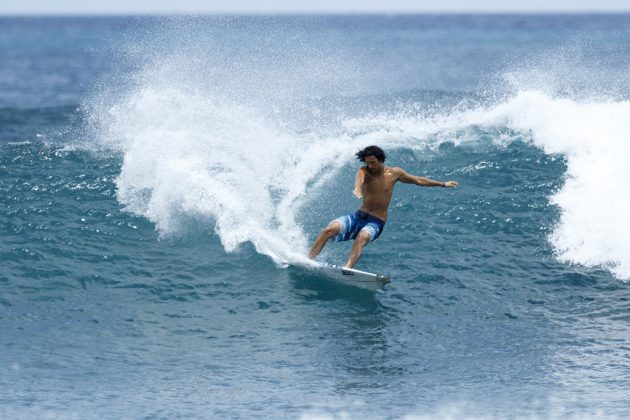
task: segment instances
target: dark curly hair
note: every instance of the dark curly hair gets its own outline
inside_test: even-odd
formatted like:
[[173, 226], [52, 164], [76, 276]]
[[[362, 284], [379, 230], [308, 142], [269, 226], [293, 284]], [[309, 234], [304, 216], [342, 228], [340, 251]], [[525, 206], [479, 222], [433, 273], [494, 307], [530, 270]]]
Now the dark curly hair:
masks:
[[367, 156], [374, 156], [379, 162], [384, 162], [386, 157], [384, 151], [380, 147], [376, 146], [369, 146], [356, 153], [357, 158], [364, 163]]

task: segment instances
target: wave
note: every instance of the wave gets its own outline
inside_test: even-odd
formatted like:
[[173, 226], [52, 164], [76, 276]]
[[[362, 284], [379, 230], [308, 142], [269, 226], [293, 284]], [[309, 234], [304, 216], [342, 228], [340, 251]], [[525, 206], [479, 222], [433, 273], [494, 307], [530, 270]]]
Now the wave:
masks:
[[516, 130], [530, 131], [532, 142], [547, 153], [560, 154], [565, 156], [567, 163], [566, 181], [563, 187], [550, 198], [551, 202], [561, 208], [560, 222], [549, 238], [556, 250], [560, 260], [592, 267], [601, 266], [609, 269], [619, 278], [630, 279], [630, 227], [625, 220], [630, 211], [630, 186], [624, 181], [627, 177], [625, 166], [630, 159], [630, 125], [627, 117], [630, 113], [630, 101], [606, 102], [579, 102], [568, 99], [552, 98], [540, 92], [521, 92], [515, 98], [488, 111], [482, 121], [486, 124], [504, 124]]
[[[626, 141], [630, 132], [627, 122], [630, 106], [627, 101], [578, 100], [556, 97], [539, 91], [525, 90], [491, 104], [425, 114], [422, 106], [403, 113], [376, 112], [357, 119], [331, 114], [331, 126], [313, 124], [305, 129], [296, 123], [306, 111], [299, 108], [300, 99], [281, 83], [266, 85], [283, 74], [256, 79], [257, 68], [268, 68], [268, 62], [257, 55], [248, 62], [244, 53], [238, 69], [216, 69], [208, 81], [199, 84], [209, 58], [190, 47], [188, 60], [180, 52], [169, 59], [159, 52], [151, 56], [150, 63], [120, 88], [106, 86], [83, 106], [101, 143], [122, 153], [124, 162], [117, 181], [118, 199], [128, 211], [150, 218], [160, 233], [167, 236], [181, 230], [186, 218], [192, 217], [213, 225], [226, 251], [231, 252], [247, 241], [278, 263], [302, 258], [306, 251], [306, 236], [295, 217], [312, 195], [354, 158], [357, 149], [375, 143], [388, 149], [405, 148], [420, 150], [447, 142], [458, 144], [479, 140], [468, 128], [478, 126], [496, 129], [492, 141], [498, 144], [525, 139], [548, 153], [565, 155], [567, 166], [566, 182], [549, 200], [561, 210], [560, 220], [549, 238], [560, 260], [592, 267], [604, 266], [620, 278], [630, 279], [630, 228], [625, 223], [625, 215], [630, 213], [630, 196], [623, 169], [630, 154]], [[219, 82], [223, 70], [230, 83]], [[334, 74], [322, 73], [328, 78], [335, 79]], [[254, 95], [246, 100], [248, 90]], [[319, 110], [308, 109], [315, 116]], [[504, 134], [511, 130], [518, 135]]]

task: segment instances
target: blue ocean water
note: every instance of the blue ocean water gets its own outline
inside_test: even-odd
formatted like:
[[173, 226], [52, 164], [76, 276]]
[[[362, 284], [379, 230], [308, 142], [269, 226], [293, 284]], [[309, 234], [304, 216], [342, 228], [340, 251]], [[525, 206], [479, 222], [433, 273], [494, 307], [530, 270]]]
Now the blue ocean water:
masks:
[[[288, 16], [0, 18], [0, 288], [0, 415], [4, 418], [252, 418], [593, 418], [624, 418], [630, 416], [630, 225], [630, 188], [627, 183], [630, 43], [630, 15], [457, 15], [367, 16]], [[397, 185], [384, 234], [366, 248], [357, 268], [389, 274], [393, 282], [377, 294], [334, 284], [284, 267], [283, 262], [301, 257], [324, 224], [360, 205], [352, 195], [357, 150], [373, 143], [385, 148], [388, 164], [434, 179], [460, 181], [457, 190]], [[328, 244], [320, 259], [343, 264], [351, 244]]]

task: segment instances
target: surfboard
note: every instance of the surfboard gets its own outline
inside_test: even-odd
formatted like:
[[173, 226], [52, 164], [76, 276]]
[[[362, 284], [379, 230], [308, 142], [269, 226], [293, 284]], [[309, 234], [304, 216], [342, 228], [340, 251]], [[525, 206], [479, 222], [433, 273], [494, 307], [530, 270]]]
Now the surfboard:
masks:
[[312, 261], [304, 264], [291, 264], [291, 266], [300, 268], [332, 281], [346, 285], [357, 287], [373, 291], [383, 288], [386, 284], [390, 283], [390, 278], [386, 276], [359, 270], [350, 268], [344, 268], [339, 266]]

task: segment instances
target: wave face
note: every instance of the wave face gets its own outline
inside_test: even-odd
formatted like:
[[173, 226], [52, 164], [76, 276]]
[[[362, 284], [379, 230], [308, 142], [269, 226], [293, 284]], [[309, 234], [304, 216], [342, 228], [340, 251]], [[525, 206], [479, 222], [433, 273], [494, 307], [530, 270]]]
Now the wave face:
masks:
[[[630, 197], [623, 169], [628, 157], [630, 17], [623, 15], [474, 15], [423, 16], [234, 16], [137, 18], [0, 18], [0, 298], [0, 418], [281, 417], [381, 418], [502, 417], [628, 417], [627, 374], [630, 229], [625, 222]], [[355, 151], [375, 143], [387, 150], [387, 164], [433, 179], [460, 181], [457, 190], [397, 184], [384, 233], [365, 249], [357, 268], [391, 275], [393, 282], [376, 295], [326, 282], [283, 264], [302, 259], [322, 226], [360, 206], [351, 193], [357, 165]], [[328, 243], [319, 258], [338, 265], [345, 262], [351, 243]]]
[[520, 92], [515, 98], [490, 110], [482, 119], [495, 120], [521, 132], [531, 132], [532, 142], [547, 153], [562, 155], [567, 161], [566, 179], [562, 188], [550, 197], [551, 203], [560, 207], [561, 216], [558, 224], [549, 238], [561, 260], [590, 267], [601, 266], [608, 268], [620, 279], [630, 279], [630, 226], [623, 220], [630, 210], [630, 187], [623, 182], [626, 163], [630, 157], [630, 149], [627, 143], [630, 127], [625, 116], [630, 112], [630, 101], [584, 102], [553, 98], [539, 92]]

